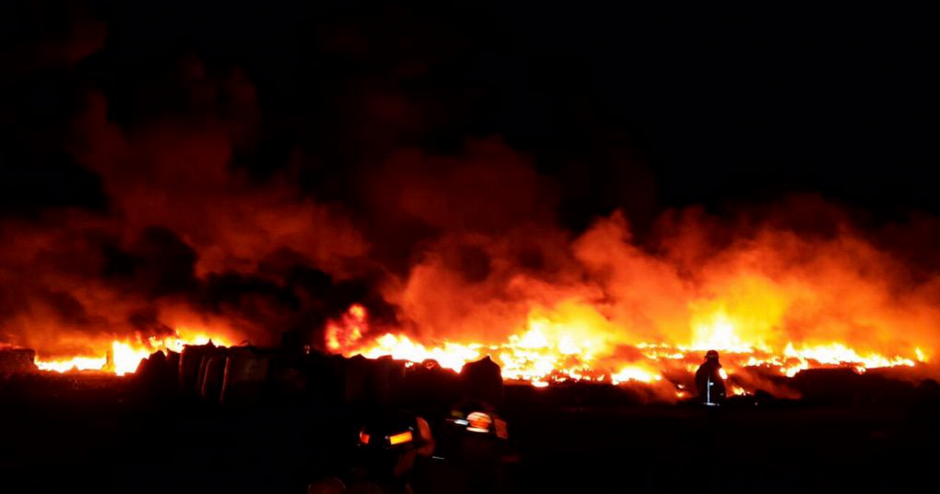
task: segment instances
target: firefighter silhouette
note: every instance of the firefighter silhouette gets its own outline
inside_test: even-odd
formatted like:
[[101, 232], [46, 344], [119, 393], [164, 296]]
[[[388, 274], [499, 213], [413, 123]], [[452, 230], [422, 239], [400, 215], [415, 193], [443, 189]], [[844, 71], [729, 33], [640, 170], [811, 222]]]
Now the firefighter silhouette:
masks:
[[709, 406], [717, 406], [724, 402], [726, 395], [726, 390], [719, 360], [718, 352], [714, 350], [709, 350], [705, 356], [705, 361], [698, 369], [695, 375], [695, 381], [698, 393], [698, 397], [701, 402]]
[[427, 422], [422, 418], [404, 411], [387, 411], [378, 414], [361, 429], [358, 439], [358, 466], [344, 476], [324, 478], [309, 484], [307, 494], [413, 494], [410, 481], [416, 457], [426, 457], [431, 455], [436, 445]]
[[440, 434], [440, 440], [435, 454], [445, 460], [438, 463], [437, 478], [429, 482], [428, 489], [421, 491], [431, 494], [489, 494], [502, 491], [504, 485], [503, 462], [507, 453], [508, 441], [508, 430], [506, 422], [498, 413], [494, 407], [482, 401], [471, 399], [465, 399], [453, 406]]

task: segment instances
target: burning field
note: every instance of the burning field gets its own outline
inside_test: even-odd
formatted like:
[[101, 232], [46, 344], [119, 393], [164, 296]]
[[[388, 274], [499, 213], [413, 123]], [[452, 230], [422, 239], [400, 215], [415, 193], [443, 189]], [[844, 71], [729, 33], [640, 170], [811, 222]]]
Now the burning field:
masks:
[[[0, 13], [0, 75], [0, 301], [0, 492], [301, 492], [312, 479], [351, 466], [356, 448], [407, 445], [423, 451], [450, 422], [495, 435], [509, 451], [498, 463], [506, 492], [660, 492], [672, 490], [907, 492], [928, 474], [933, 453], [918, 452], [940, 436], [934, 420], [940, 402], [940, 201], [928, 165], [938, 162], [935, 134], [913, 114], [934, 115], [935, 84], [921, 72], [930, 43], [872, 30], [831, 43], [789, 23], [778, 33], [759, 23], [739, 37], [716, 21], [659, 29], [621, 2], [606, 11], [514, 3], [386, 2], [294, 2], [250, 9], [223, 2], [22, 1]], [[364, 433], [366, 415], [391, 407], [426, 415], [427, 424], [410, 417], [408, 435]], [[415, 492], [461, 494], [443, 452], [444, 474], [417, 474]], [[485, 393], [470, 384], [482, 372]]]
[[[564, 85], [538, 94], [485, 83], [485, 74], [463, 78], [444, 75], [476, 70], [492, 20], [443, 15], [444, 32], [409, 8], [395, 15], [396, 29], [379, 29], [381, 18], [298, 11], [286, 31], [302, 38], [286, 45], [263, 36], [248, 43], [229, 31], [208, 36], [236, 54], [168, 49], [146, 64], [149, 42], [127, 27], [149, 16], [78, 14], [21, 39], [26, 63], [10, 73], [11, 88], [33, 96], [7, 100], [12, 128], [1, 149], [10, 166], [0, 219], [0, 346], [35, 350], [40, 371], [98, 370], [125, 375], [153, 351], [179, 352], [185, 344], [255, 345], [422, 361], [431, 357], [450, 370], [488, 354], [501, 365], [506, 379], [542, 386], [565, 382], [646, 383], [662, 402], [683, 398], [688, 375], [710, 348], [719, 351], [737, 394], [764, 392], [791, 397], [773, 378], [815, 368], [844, 367], [858, 371], [903, 366], [914, 379], [937, 374], [933, 358], [940, 344], [940, 262], [933, 247], [940, 238], [940, 220], [929, 210], [900, 200], [877, 205], [849, 199], [866, 175], [808, 148], [781, 168], [774, 153], [757, 156], [759, 163], [723, 163], [705, 151], [696, 156], [670, 154], [700, 139], [694, 132], [660, 147], [660, 126], [640, 131], [601, 118], [616, 105], [557, 106], [555, 96], [598, 97]], [[271, 72], [261, 53], [282, 52], [332, 70]], [[800, 173], [825, 169], [831, 166], [833, 181], [799, 183]], [[562, 113], [546, 121], [527, 109], [545, 107]], [[40, 9], [27, 15], [37, 27], [50, 21]], [[493, 56], [538, 57], [519, 47]], [[756, 145], [713, 138], [733, 151]], [[150, 34], [173, 47], [178, 38], [161, 31]], [[753, 166], [764, 166], [768, 179], [751, 176]], [[778, 188], [775, 179], [797, 180], [798, 186]], [[631, 85], [641, 101], [655, 93]], [[873, 176], [879, 192], [884, 178], [901, 172]], [[493, 109], [509, 93], [519, 99]], [[299, 27], [322, 17], [314, 30]], [[184, 39], [203, 39], [197, 30]]]
[[[549, 235], [516, 229], [506, 238], [445, 232], [401, 278], [388, 273], [366, 290], [365, 300], [335, 307], [332, 317], [317, 299], [295, 300], [295, 306], [261, 308], [277, 301], [251, 290], [200, 314], [197, 301], [183, 294], [150, 297], [120, 289], [121, 279], [72, 278], [71, 292], [58, 291], [39, 280], [21, 280], [8, 271], [9, 282], [35, 294], [7, 325], [8, 345], [34, 348], [39, 371], [99, 370], [124, 375], [155, 351], [179, 352], [185, 344], [244, 344], [279, 345], [276, 327], [267, 326], [266, 316], [282, 321], [295, 346], [348, 356], [389, 357], [416, 363], [431, 359], [452, 371], [488, 355], [502, 366], [504, 378], [537, 386], [568, 382], [644, 383], [656, 389], [656, 400], [672, 402], [689, 396], [690, 378], [707, 350], [719, 350], [734, 394], [769, 393], [778, 397], [797, 397], [776, 377], [794, 377], [800, 370], [845, 367], [861, 374], [871, 369], [904, 368], [912, 380], [937, 374], [931, 363], [940, 317], [936, 277], [923, 273], [874, 236], [853, 228], [845, 212], [818, 200], [799, 198], [766, 214], [801, 208], [828, 215], [834, 229], [826, 234], [783, 227], [785, 219], [739, 220], [732, 227], [693, 209], [667, 214], [662, 220], [664, 232], [654, 248], [631, 242], [628, 224], [621, 212], [597, 220], [585, 233], [574, 237], [556, 229]], [[199, 258], [191, 247], [185, 283], [206, 291], [230, 274], [199, 273]], [[39, 246], [31, 259], [23, 250], [15, 249], [31, 265], [51, 252]], [[77, 319], [63, 319], [66, 307], [79, 312]], [[310, 323], [299, 327], [293, 320], [304, 315]], [[281, 290], [308, 288], [287, 284]], [[49, 277], [66, 277], [58, 270]], [[275, 290], [276, 278], [266, 282]]]

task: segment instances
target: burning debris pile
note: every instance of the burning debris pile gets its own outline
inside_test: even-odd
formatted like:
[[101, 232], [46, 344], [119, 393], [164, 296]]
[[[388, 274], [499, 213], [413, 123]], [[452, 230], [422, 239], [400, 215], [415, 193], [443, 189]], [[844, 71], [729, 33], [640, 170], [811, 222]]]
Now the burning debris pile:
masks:
[[[448, 134], [448, 146], [418, 146], [439, 129], [431, 101], [414, 102], [407, 91], [330, 93], [310, 107], [318, 115], [271, 119], [258, 95], [262, 90], [241, 66], [216, 67], [193, 55], [169, 60], [142, 82], [112, 66], [121, 84], [84, 79], [69, 97], [69, 113], [57, 121], [53, 141], [24, 139], [22, 155], [78, 180], [74, 198], [0, 217], [0, 343], [37, 354], [4, 352], [4, 367], [60, 372], [79, 371], [131, 374], [142, 360], [160, 351], [168, 361], [188, 345], [284, 347], [376, 359], [386, 355], [417, 365], [431, 359], [450, 371], [490, 355], [508, 380], [542, 387], [570, 382], [644, 385], [668, 402], [688, 397], [692, 375], [706, 349], [720, 350], [735, 395], [760, 391], [786, 396], [778, 381], [810, 369], [842, 367], [858, 372], [898, 367], [920, 376], [932, 373], [940, 338], [940, 263], [932, 246], [940, 239], [940, 221], [918, 213], [890, 222], [812, 194], [782, 196], [760, 203], [720, 208], [656, 203], [652, 176], [645, 162], [618, 163], [617, 184], [605, 199], [582, 211], [566, 182], [575, 181], [593, 198], [598, 180], [573, 167], [570, 176], [546, 173], [545, 155], [510, 146], [500, 135]], [[219, 356], [206, 362], [212, 376], [205, 392], [215, 395], [227, 361]], [[78, 58], [111, 53], [103, 35]], [[606, 163], [630, 152], [619, 147], [596, 158]], [[394, 74], [426, 74], [408, 64]], [[312, 125], [322, 110], [336, 118]], [[254, 363], [256, 349], [235, 360]], [[372, 88], [358, 82], [328, 87]], [[569, 156], [577, 165], [595, 156]], [[331, 134], [337, 120], [350, 123]], [[195, 364], [180, 358], [188, 373]]]
[[[504, 401], [504, 369], [488, 356], [476, 360], [468, 359], [455, 370], [429, 358], [420, 362], [386, 355], [370, 359], [358, 354], [351, 357], [314, 351], [300, 352], [244, 346], [226, 347], [209, 343], [201, 345], [185, 345], [180, 353], [171, 350], [157, 351], [140, 361], [134, 372], [123, 375], [147, 397], [162, 399], [173, 397], [239, 409], [286, 400], [309, 399], [355, 407], [400, 406], [437, 414], [464, 396], [498, 406]], [[899, 366], [859, 370], [856, 364], [818, 365], [789, 376], [768, 365], [735, 367], [733, 363], [727, 373], [722, 369], [730, 403], [755, 404], [777, 399], [805, 399], [815, 403], [899, 402], [940, 399], [940, 387], [922, 369]], [[694, 371], [685, 371], [685, 364], [671, 367], [672, 358], [660, 363], [652, 357], [647, 366], [665, 365], [659, 374], [624, 371], [595, 379], [563, 377], [535, 382], [507, 376], [513, 398], [534, 402], [547, 399], [556, 404], [671, 403], [701, 401], [704, 397], [696, 395]], [[114, 369], [56, 371], [37, 368], [31, 360], [35, 352], [19, 349], [0, 349], [0, 374], [69, 374], [76, 379], [112, 376]], [[540, 399], [522, 390], [547, 387]]]
[[[733, 395], [766, 392], [780, 397], [794, 396], [783, 381], [809, 369], [846, 368], [860, 374], [874, 369], [903, 368], [915, 379], [935, 374], [934, 355], [940, 323], [938, 277], [917, 268], [918, 255], [853, 227], [847, 213], [819, 199], [794, 199], [785, 210], [742, 217], [736, 226], [694, 210], [665, 215], [658, 236], [643, 243], [632, 239], [627, 220], [619, 211], [598, 220], [578, 237], [555, 226], [499, 226], [506, 234], [442, 230], [436, 239], [420, 244], [420, 254], [402, 273], [359, 271], [374, 260], [362, 253], [328, 275], [327, 264], [267, 250], [262, 254], [248, 252], [235, 264], [217, 263], [199, 252], [220, 252], [208, 243], [198, 248], [176, 234], [148, 227], [123, 245], [119, 223], [101, 226], [119, 236], [108, 242], [74, 247], [40, 228], [16, 237], [21, 245], [2, 254], [45, 274], [23, 282], [23, 309], [11, 308], [2, 327], [7, 344], [36, 350], [35, 365], [43, 371], [82, 370], [131, 374], [142, 360], [157, 351], [167, 356], [210, 341], [225, 348], [245, 340], [272, 349], [279, 340], [287, 347], [374, 359], [387, 356], [416, 365], [431, 359], [454, 372], [468, 362], [491, 356], [507, 380], [541, 387], [569, 382], [642, 385], [653, 389], [658, 400], [675, 401], [690, 397], [692, 376], [706, 350], [720, 350]], [[98, 259], [102, 275], [63, 272], [61, 266], [74, 256]], [[821, 233], [789, 217], [791, 209], [822, 217], [837, 229]], [[9, 287], [19, 282], [22, 270], [0, 270]], [[493, 143], [475, 151], [493, 157], [509, 151]], [[214, 376], [222, 376], [222, 357], [210, 364]], [[82, 238], [85, 230], [64, 231]]]
[[[413, 366], [430, 361], [452, 371], [488, 356], [500, 365], [506, 380], [540, 387], [571, 382], [642, 386], [652, 390], [653, 399], [670, 402], [692, 397], [692, 377], [706, 349], [720, 350], [733, 396], [761, 392], [780, 397], [797, 396], [787, 380], [811, 369], [844, 368], [860, 374], [875, 369], [905, 368], [912, 380], [936, 374], [931, 361], [940, 317], [933, 305], [935, 278], [916, 276], [893, 256], [853, 233], [840, 232], [830, 239], [805, 238], [764, 226], [716, 251], [697, 229], [698, 219], [663, 241], [664, 254], [652, 255], [631, 244], [625, 218], [618, 213], [600, 220], [561, 253], [557, 239], [525, 235], [501, 240], [486, 237], [444, 238], [401, 279], [389, 275], [366, 290], [321, 276], [316, 283], [291, 285], [293, 290], [320, 290], [305, 296], [281, 338], [285, 351], [327, 352], [353, 358], [379, 359], [386, 356]], [[204, 396], [221, 396], [229, 361], [264, 367], [277, 354], [232, 344], [253, 337], [270, 342], [278, 332], [261, 326], [268, 316], [262, 300], [243, 293], [242, 306], [198, 315], [194, 303], [161, 296], [148, 299], [130, 296], [131, 314], [101, 312], [115, 319], [111, 334], [95, 334], [92, 322], [60, 331], [29, 333], [27, 323], [43, 321], [38, 312], [20, 314], [13, 340], [36, 343], [36, 359], [26, 350], [6, 351], [6, 367], [60, 372], [85, 371], [131, 374], [144, 360], [180, 358], [181, 379], [195, 380], [184, 387]], [[540, 261], [531, 268], [512, 256], [520, 246], [539, 247]], [[185, 349], [204, 348], [205, 355], [187, 358]], [[96, 282], [104, 297], [123, 297]], [[229, 316], [251, 309], [254, 319]], [[168, 324], [177, 316], [191, 324]], [[205, 282], [211, 285], [217, 276], [207, 272]], [[189, 284], [204, 282], [191, 272]], [[828, 205], [815, 205], [835, 214]]]
[[620, 384], [625, 383], [640, 383], [663, 391], [659, 398], [669, 401], [691, 397], [694, 393], [691, 377], [700, 364], [705, 348], [723, 349], [723, 377], [731, 382], [730, 395], [741, 395], [762, 392], [785, 397], [798, 395], [786, 386], [787, 380], [808, 369], [846, 369], [859, 375], [872, 369], [907, 368], [912, 379], [931, 375], [924, 354], [918, 347], [911, 358], [882, 356], [874, 353], [862, 355], [838, 343], [795, 349], [791, 342], [777, 354], [769, 348], [757, 349], [741, 345], [726, 349], [720, 341], [737, 340], [732, 325], [724, 318], [715, 327], [702, 329], [713, 336], [714, 346], [681, 347], [657, 343], [639, 343], [633, 346], [604, 346], [610, 335], [590, 327], [589, 321], [576, 321], [551, 327], [550, 321], [538, 317], [530, 321], [522, 333], [510, 336], [507, 343], [449, 342], [426, 346], [404, 335], [380, 332], [371, 338], [366, 309], [354, 304], [347, 314], [327, 326], [327, 348], [350, 356], [360, 354], [370, 358], [392, 357], [414, 363], [432, 359], [448, 369], [458, 370], [466, 363], [492, 354], [502, 365], [502, 375], [511, 381], [528, 383], [538, 387], [571, 382]]
[[[115, 341], [103, 358], [75, 358], [57, 362], [35, 361], [35, 351], [9, 348], [0, 352], [0, 367], [5, 373], [46, 372], [88, 372], [130, 374], [158, 391], [181, 391], [185, 396], [236, 407], [259, 402], [266, 395], [286, 396], [319, 393], [344, 403], [387, 404], [402, 402], [418, 403], [430, 396], [450, 398], [459, 381], [457, 371], [470, 381], [464, 385], [489, 403], [501, 402], [503, 380], [540, 387], [569, 384], [623, 387], [631, 390], [639, 401], [677, 402], [696, 397], [695, 373], [704, 352], [695, 348], [646, 343], [605, 347], [606, 333], [596, 332], [585, 322], [552, 328], [547, 319], [534, 318], [524, 333], [511, 336], [507, 343], [451, 342], [425, 346], [402, 334], [374, 330], [366, 307], [355, 303], [340, 317], [326, 323], [324, 346], [332, 353], [322, 353], [307, 346], [299, 352], [297, 348], [263, 349], [250, 346], [216, 345], [211, 339], [202, 344], [186, 344], [180, 339], [151, 340], [147, 346], [134, 347]], [[914, 383], [933, 374], [920, 348], [912, 359], [874, 354], [862, 355], [839, 344], [797, 350], [790, 342], [781, 353], [740, 346], [722, 352], [721, 378], [728, 383], [728, 396], [799, 397], [808, 392], [814, 401], [825, 400], [827, 388], [834, 399], [855, 381], [850, 376], [881, 370], [874, 382]], [[738, 341], [726, 319], [714, 331], [727, 340]]]

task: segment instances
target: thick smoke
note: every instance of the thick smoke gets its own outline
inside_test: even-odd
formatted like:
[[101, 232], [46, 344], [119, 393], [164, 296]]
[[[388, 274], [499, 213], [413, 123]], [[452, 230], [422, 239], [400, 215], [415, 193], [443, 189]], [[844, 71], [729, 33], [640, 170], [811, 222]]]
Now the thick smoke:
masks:
[[[106, 22], [79, 15], [60, 32], [29, 34], [24, 52], [31, 63], [14, 63], [4, 86], [4, 162], [12, 165], [0, 219], [0, 342], [36, 348], [43, 355], [97, 354], [104, 340], [144, 340], [183, 329], [275, 346], [286, 332], [320, 347], [324, 323], [357, 302], [367, 306], [376, 330], [404, 330], [422, 339], [502, 342], [535, 320], [550, 321], [558, 331], [584, 324], [602, 331], [614, 357], [629, 360], [632, 345], [649, 341], [693, 346], [724, 319], [733, 320], [749, 343], [773, 347], [846, 341], [858, 349], [909, 355], [914, 347], [937, 348], [940, 259], [929, 240], [940, 236], [940, 221], [923, 213], [885, 220], [810, 193], [747, 204], [661, 207], [651, 168], [638, 145], [596, 110], [570, 56], [550, 57], [525, 42], [502, 44], [498, 27], [466, 14], [442, 23], [404, 10], [355, 17], [345, 11], [296, 14], [308, 24], [281, 24], [282, 18], [244, 18], [278, 27], [257, 32], [234, 25], [200, 36], [210, 14], [193, 12], [195, 26], [178, 37], [172, 29], [138, 35], [119, 7]], [[695, 169], [696, 178], [719, 173], [704, 166]]]
[[251, 143], [258, 112], [252, 86], [237, 69], [217, 79], [208, 76], [197, 59], [183, 58], [166, 82], [183, 101], [178, 112], [124, 127], [111, 120], [106, 96], [93, 88], [75, 95], [75, 114], [64, 130], [61, 144], [74, 164], [95, 174], [94, 184], [106, 199], [101, 208], [44, 207], [26, 216], [8, 216], [0, 224], [4, 240], [0, 266], [0, 330], [3, 342], [40, 349], [41, 355], [97, 354], [110, 339], [141, 341], [183, 330], [265, 345], [277, 344], [285, 330], [309, 334], [328, 316], [351, 302], [369, 297], [370, 264], [362, 259], [370, 247], [340, 206], [319, 203], [296, 187], [290, 170], [274, 174], [262, 182], [252, 181], [245, 170], [233, 167], [233, 156], [246, 141]]
[[[811, 196], [791, 198], [781, 207], [725, 219], [694, 209], [667, 212], [658, 222], [658, 234], [644, 246], [632, 238], [627, 219], [619, 212], [600, 218], [579, 237], [550, 226], [514, 228], [496, 236], [445, 234], [426, 251], [391, 297], [415, 326], [436, 336], [466, 340], [470, 334], [496, 343], [526, 330], [530, 317], [547, 317], [568, 325], [586, 324], [602, 330], [611, 344], [665, 343], [684, 346], [711, 339], [708, 332], [720, 318], [734, 322], [740, 341], [728, 342], [781, 350], [789, 343], [813, 346], [845, 341], [860, 351], [910, 355], [915, 347], [935, 347], [940, 314], [937, 308], [938, 274], [927, 275], [899, 254], [885, 247], [880, 232], [866, 233], [854, 226], [846, 210]], [[786, 215], [788, 211], [801, 211], [816, 218], [813, 224], [802, 224]]]

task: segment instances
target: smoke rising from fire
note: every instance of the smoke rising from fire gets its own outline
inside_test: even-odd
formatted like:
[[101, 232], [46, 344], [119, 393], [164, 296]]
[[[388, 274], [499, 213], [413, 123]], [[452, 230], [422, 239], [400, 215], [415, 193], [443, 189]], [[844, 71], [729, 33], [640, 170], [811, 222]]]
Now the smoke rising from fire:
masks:
[[695, 209], [667, 212], [659, 222], [659, 233], [644, 246], [632, 239], [628, 221], [619, 211], [599, 219], [578, 237], [545, 225], [543, 229], [517, 228], [497, 236], [444, 236], [428, 250], [402, 283], [391, 289], [389, 299], [395, 301], [404, 315], [425, 337], [464, 341], [470, 338], [496, 343], [525, 329], [531, 317], [545, 317], [572, 327], [582, 323], [592, 326], [609, 346], [657, 343], [699, 348], [783, 350], [788, 344], [812, 346], [843, 342], [857, 351], [912, 356], [916, 347], [935, 347], [940, 314], [937, 310], [937, 277], [925, 275], [889, 250], [879, 246], [877, 235], [858, 231], [841, 209], [816, 197], [794, 197], [784, 207], [839, 219], [822, 232], [782, 223], [788, 220], [779, 216], [721, 219]]
[[[313, 58], [318, 70], [298, 70], [289, 87], [272, 75], [267, 59], [244, 49], [245, 68], [208, 48], [173, 51], [139, 68], [118, 42], [134, 43], [133, 35], [93, 22], [52, 44], [46, 62], [19, 70], [15, 79], [28, 86], [51, 70], [67, 90], [50, 121], [22, 123], [4, 151], [24, 169], [35, 162], [52, 177], [38, 180], [56, 200], [22, 201], [0, 218], [0, 342], [36, 348], [41, 356], [98, 355], [115, 340], [140, 343], [182, 331], [275, 346], [286, 332], [315, 347], [324, 346], [323, 329], [357, 303], [367, 308], [370, 324], [364, 342], [393, 331], [430, 345], [445, 341], [498, 346], [537, 326], [543, 336], [573, 347], [590, 341], [594, 361], [615, 371], [642, 358], [637, 345], [660, 344], [688, 348], [755, 349], [779, 355], [838, 343], [855, 352], [913, 359], [916, 348], [930, 358], [939, 342], [940, 263], [928, 240], [940, 235], [940, 221], [923, 213], [886, 221], [816, 194], [791, 194], [745, 206], [658, 206], [656, 182], [641, 152], [586, 110], [575, 81], [533, 77], [531, 86], [515, 89], [461, 75], [460, 68], [492, 65], [519, 70], [515, 60], [479, 56], [462, 40], [463, 30], [445, 36], [435, 23], [401, 12], [400, 24], [377, 30], [378, 20], [336, 22], [290, 43], [295, 59]], [[566, 69], [533, 65], [532, 73], [553, 75]], [[572, 96], [556, 105], [559, 116], [545, 109], [560, 94]], [[250, 39], [270, 53], [289, 48]], [[527, 115], [525, 119], [495, 118], [511, 110]], [[546, 101], [522, 99], [527, 93], [548, 94]], [[476, 105], [500, 109], [476, 114]]]
[[223, 108], [203, 108], [205, 94], [187, 105], [187, 114], [125, 128], [109, 121], [106, 97], [91, 90], [81, 100], [81, 110], [69, 128], [67, 145], [75, 162], [96, 173], [107, 199], [106, 211], [71, 208], [48, 209], [35, 218], [10, 218], [3, 220], [3, 292], [2, 330], [4, 342], [40, 349], [40, 355], [97, 354], [102, 343], [114, 339], [139, 343], [182, 330], [264, 345], [278, 344], [281, 332], [315, 324], [326, 315], [332, 294], [323, 297], [324, 289], [362, 272], [360, 259], [369, 246], [338, 207], [318, 203], [303, 194], [284, 173], [257, 185], [243, 171], [231, 167], [236, 146], [248, 137], [255, 109], [252, 88], [238, 73], [221, 81], [207, 81], [198, 61], [183, 60], [183, 85], [191, 93], [231, 92]]

